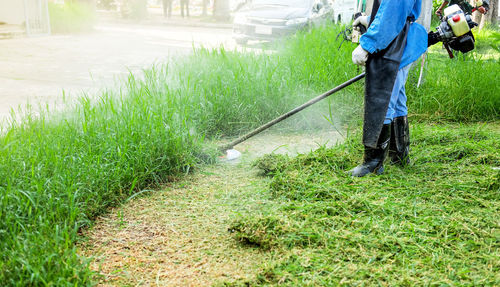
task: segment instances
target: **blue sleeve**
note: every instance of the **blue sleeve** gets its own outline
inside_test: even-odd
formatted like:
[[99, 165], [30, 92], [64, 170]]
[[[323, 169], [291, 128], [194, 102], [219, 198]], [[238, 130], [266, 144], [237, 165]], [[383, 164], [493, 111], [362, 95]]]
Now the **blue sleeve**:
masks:
[[367, 31], [360, 39], [360, 43], [363, 49], [367, 50], [370, 54], [377, 52], [386, 48], [396, 37], [400, 33], [404, 26], [409, 15], [410, 16], [416, 0], [382, 0], [378, 11], [373, 22], [372, 22]]

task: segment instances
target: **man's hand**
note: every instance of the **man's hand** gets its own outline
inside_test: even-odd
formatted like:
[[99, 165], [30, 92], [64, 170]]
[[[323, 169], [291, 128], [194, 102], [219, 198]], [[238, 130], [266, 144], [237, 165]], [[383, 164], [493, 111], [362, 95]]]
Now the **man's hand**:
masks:
[[352, 53], [352, 60], [354, 64], [358, 65], [365, 66], [368, 56], [369, 53], [359, 45]]
[[357, 17], [353, 23], [353, 27], [355, 27], [361, 24], [362, 25], [366, 28], [368, 28], [369, 23], [368, 22], [368, 16], [359, 16], [358, 19]]
[[486, 14], [487, 10], [482, 6], [481, 6], [477, 8], [477, 12], [478, 11], [482, 14]]
[[436, 11], [435, 14], [440, 17], [442, 16], [442, 12], [445, 6], [446, 7], [449, 3], [449, 1], [447, 0], [445, 0]]

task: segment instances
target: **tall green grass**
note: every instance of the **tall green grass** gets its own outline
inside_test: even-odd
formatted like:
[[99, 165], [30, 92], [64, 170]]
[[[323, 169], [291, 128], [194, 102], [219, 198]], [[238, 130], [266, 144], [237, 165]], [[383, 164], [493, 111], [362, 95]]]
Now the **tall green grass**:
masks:
[[[350, 64], [351, 47], [347, 44], [337, 51], [338, 44], [335, 39], [337, 29], [331, 27], [300, 34], [284, 43], [275, 44], [274, 53], [242, 53], [220, 49], [214, 50], [200, 49], [181, 63], [182, 67], [168, 66], [175, 71], [171, 80], [180, 87], [179, 91], [188, 96], [191, 105], [198, 108], [193, 109], [193, 117], [197, 119], [197, 126], [210, 135], [220, 135], [225, 136], [247, 131], [259, 124], [266, 122], [321, 93], [359, 74], [356, 67]], [[362, 85], [358, 84], [332, 97], [337, 104], [350, 107], [354, 101], [358, 107], [362, 100]], [[147, 85], [159, 87], [157, 73], [156, 72]], [[342, 113], [342, 109], [336, 109], [343, 118], [349, 118], [350, 115]], [[308, 126], [313, 121], [302, 118]], [[323, 105], [323, 111], [327, 114], [327, 105]], [[323, 120], [320, 116], [313, 120]]]
[[53, 120], [47, 113], [36, 118], [29, 117], [11, 127], [1, 139], [0, 154], [0, 226], [0, 282], [6, 285], [63, 285], [89, 281], [89, 273], [84, 267], [73, 245], [80, 228], [88, 225], [95, 216], [137, 191], [163, 183], [171, 176], [188, 171], [201, 153], [201, 139], [199, 135], [191, 134], [186, 115], [171, 108], [179, 98], [150, 97], [144, 92], [116, 100], [105, 95], [96, 103], [91, 104], [88, 99], [83, 99], [72, 114]]
[[[91, 285], [92, 276], [87, 267], [85, 259], [78, 256], [74, 246], [80, 229], [89, 225], [97, 215], [142, 190], [157, 187], [163, 183], [191, 170], [199, 163], [213, 160], [215, 156], [213, 149], [206, 140], [236, 135], [265, 122], [322, 92], [360, 73], [350, 61], [351, 43], [338, 48], [339, 44], [335, 39], [340, 28], [324, 27], [296, 35], [277, 46], [273, 53], [242, 53], [218, 49], [212, 50], [200, 49], [176, 64], [161, 64], [144, 71], [141, 77], [130, 76], [123, 89], [107, 91], [98, 97], [84, 97], [76, 105], [68, 105], [63, 113], [49, 110], [37, 115], [28, 111], [20, 120], [14, 121], [0, 132], [0, 282], [4, 285], [20, 286], [59, 285]], [[346, 121], [356, 121], [360, 118], [363, 86], [359, 83], [332, 97], [331, 104], [323, 106], [315, 117], [301, 115], [297, 118], [302, 125], [311, 125], [324, 120], [322, 114], [332, 111], [332, 119], [341, 118]], [[473, 120], [498, 119], [498, 106], [493, 106], [496, 113], [491, 114], [490, 102], [478, 101], [476, 105], [463, 104], [460, 112], [468, 115], [474, 112]], [[423, 99], [418, 112], [454, 119], [455, 110], [438, 110], [427, 102], [435, 100], [426, 93], [410, 89], [416, 100]], [[472, 88], [472, 99], [489, 95], [494, 103], [497, 94], [491, 93], [484, 94]], [[460, 72], [453, 75], [469, 78], [467, 65], [456, 66]], [[472, 58], [471, 65], [484, 67], [484, 60]], [[474, 88], [477, 82], [468, 82]]]
[[411, 72], [407, 87], [409, 112], [423, 119], [458, 121], [491, 121], [500, 119], [500, 88], [496, 83], [500, 69], [499, 53], [491, 49], [487, 54], [478, 54], [474, 53], [463, 55], [459, 55], [453, 59], [449, 59], [447, 55], [436, 53], [430, 53], [427, 57], [428, 62], [424, 70], [424, 80], [419, 89], [416, 85], [420, 71], [420, 64]]

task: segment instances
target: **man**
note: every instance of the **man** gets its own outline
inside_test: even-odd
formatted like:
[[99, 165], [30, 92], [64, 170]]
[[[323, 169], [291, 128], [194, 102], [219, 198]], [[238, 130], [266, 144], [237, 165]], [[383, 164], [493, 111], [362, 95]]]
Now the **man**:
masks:
[[370, 17], [364, 16], [357, 19], [353, 25], [360, 23], [368, 27], [366, 32], [360, 39], [360, 45], [352, 52], [352, 59], [355, 64], [366, 65], [365, 94], [365, 106], [363, 132], [364, 156], [362, 164], [351, 170], [350, 175], [357, 177], [361, 177], [371, 173], [380, 174], [384, 171], [383, 163], [390, 149], [391, 153], [391, 161], [396, 164], [405, 165], [409, 163], [409, 130], [407, 116], [405, 85], [411, 63], [417, 60], [427, 49], [427, 33], [424, 27], [414, 22], [421, 13], [421, 0], [375, 0]]
[[[452, 5], [456, 4], [459, 5], [462, 10], [467, 14], [471, 15], [474, 8], [468, 1], [464, 0], [455, 0], [447, 1], [445, 0], [441, 5], [436, 11], [435, 14], [439, 16], [441, 16], [443, 8], [447, 6], [448, 4]], [[476, 9], [482, 14], [486, 14], [489, 9], [489, 2], [488, 0], [484, 0], [480, 6]]]

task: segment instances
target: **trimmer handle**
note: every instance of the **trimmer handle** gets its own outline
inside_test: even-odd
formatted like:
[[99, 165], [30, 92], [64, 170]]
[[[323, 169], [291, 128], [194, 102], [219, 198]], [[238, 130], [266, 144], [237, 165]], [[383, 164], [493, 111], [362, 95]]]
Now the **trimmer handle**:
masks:
[[[364, 25], [360, 24], [356, 26], [353, 28], [358, 28], [361, 34], [362, 34], [366, 33], [367, 29]], [[360, 12], [358, 12], [354, 15], [353, 20], [355, 20], [359, 17], [364, 15]]]
[[362, 35], [365, 34], [367, 30], [365, 26], [360, 24], [361, 25], [357, 25], [357, 26], [359, 30]]
[[[351, 41], [354, 43], [359, 43], [359, 41], [361, 36], [366, 33], [367, 29], [364, 25], [360, 24], [359, 24], [355, 26], [352, 26], [351, 33]], [[363, 14], [359, 12], [353, 16], [353, 20], [355, 20], [361, 16], [363, 16]]]

